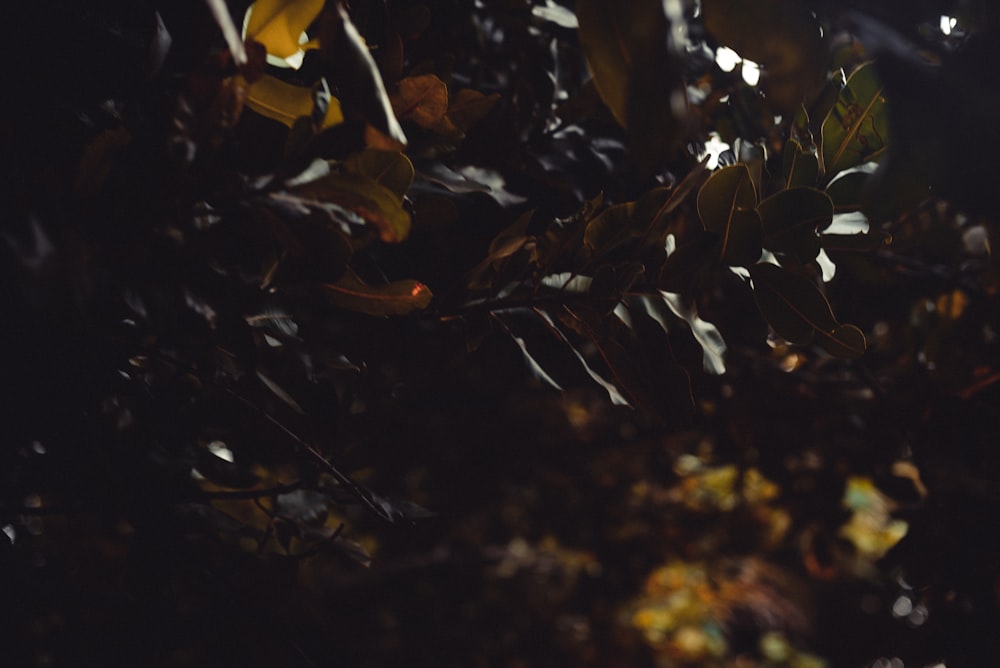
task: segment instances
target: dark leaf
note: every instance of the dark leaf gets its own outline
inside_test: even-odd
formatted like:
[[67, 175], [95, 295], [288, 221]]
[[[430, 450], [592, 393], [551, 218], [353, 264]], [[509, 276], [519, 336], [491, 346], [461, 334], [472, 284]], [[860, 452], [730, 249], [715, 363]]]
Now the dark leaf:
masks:
[[366, 177], [386, 188], [393, 193], [401, 200], [409, 190], [414, 178], [414, 168], [409, 159], [401, 153], [368, 148], [353, 155], [344, 162], [344, 169], [351, 173]]
[[815, 342], [834, 356], [847, 358], [859, 358], [865, 351], [865, 336], [856, 326], [838, 324], [826, 299], [812, 282], [778, 266], [762, 263], [750, 268], [755, 298], [762, 313], [777, 334], [792, 343], [803, 345]]
[[862, 208], [864, 190], [869, 179], [869, 174], [862, 172], [851, 172], [840, 177], [830, 183], [825, 190], [833, 202], [836, 213], [857, 211]]
[[818, 159], [814, 152], [804, 147], [795, 139], [791, 139], [785, 144], [783, 156], [783, 184], [786, 189], [798, 187], [815, 187], [819, 172], [819, 166]]
[[800, 187], [782, 191], [762, 201], [758, 208], [762, 222], [764, 247], [774, 252], [788, 255], [800, 262], [807, 262], [815, 259], [819, 252], [819, 237], [817, 232], [829, 226], [833, 218], [833, 203], [828, 195], [813, 188]]
[[427, 286], [415, 280], [401, 280], [382, 285], [375, 286], [366, 284], [352, 272], [348, 271], [338, 282], [325, 284], [323, 287], [330, 302], [341, 308], [374, 316], [403, 315], [427, 308], [434, 296]]
[[677, 57], [671, 51], [670, 22], [664, 12], [663, 4], [657, 0], [627, 0], [613, 4], [599, 0], [582, 0], [576, 3], [580, 40], [599, 93], [621, 125], [628, 130], [631, 153], [641, 174], [646, 174], [668, 157], [682, 136], [681, 129], [687, 114], [686, 93]]
[[350, 173], [331, 173], [321, 178], [294, 188], [290, 191], [296, 196], [337, 204], [356, 213], [377, 229], [381, 240], [388, 242], [398, 242], [404, 240], [409, 234], [411, 222], [409, 214], [402, 208], [400, 196], [390, 189], [369, 177]]

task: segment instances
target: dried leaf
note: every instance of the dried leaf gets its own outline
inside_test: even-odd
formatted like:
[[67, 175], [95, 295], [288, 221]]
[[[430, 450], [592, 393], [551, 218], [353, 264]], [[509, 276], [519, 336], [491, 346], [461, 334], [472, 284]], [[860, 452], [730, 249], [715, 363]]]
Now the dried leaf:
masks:
[[413, 280], [402, 280], [376, 286], [365, 284], [354, 272], [348, 271], [341, 279], [334, 283], [323, 284], [326, 294], [333, 304], [344, 309], [375, 316], [404, 315], [427, 308], [433, 297], [429, 288], [421, 282]]

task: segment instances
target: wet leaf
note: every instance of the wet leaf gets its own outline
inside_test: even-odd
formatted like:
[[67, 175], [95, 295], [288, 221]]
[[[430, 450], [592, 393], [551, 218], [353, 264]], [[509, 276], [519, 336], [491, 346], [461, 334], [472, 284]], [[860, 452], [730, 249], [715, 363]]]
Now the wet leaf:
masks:
[[367, 148], [362, 151], [351, 156], [344, 163], [344, 167], [348, 172], [369, 178], [395, 194], [401, 199], [405, 196], [413, 182], [415, 172], [412, 164], [406, 156], [399, 152], [378, 150], [373, 148]]
[[774, 252], [788, 255], [800, 262], [807, 262], [815, 259], [819, 252], [819, 238], [817, 231], [829, 226], [833, 218], [833, 203], [827, 194], [813, 188], [800, 187], [782, 191], [762, 201], [758, 207], [762, 223], [764, 247]]
[[686, 93], [677, 57], [671, 53], [670, 23], [664, 11], [663, 3], [656, 0], [624, 0], [615, 4], [600, 0], [582, 0], [576, 3], [580, 40], [598, 91], [620, 124], [628, 130], [630, 150], [640, 173], [647, 173], [668, 156], [680, 139], [682, 122], [687, 113]]
[[344, 309], [375, 316], [404, 315], [427, 308], [433, 297], [429, 288], [421, 282], [413, 280], [401, 280], [382, 285], [367, 285], [353, 271], [349, 271], [335, 283], [323, 284], [326, 295], [333, 304]]
[[796, 111], [804, 101], [810, 101], [824, 83], [828, 56], [818, 21], [805, 5], [794, 0], [702, 0], [702, 14], [705, 27], [722, 44], [731, 48], [744, 57], [762, 65], [762, 84], [768, 104], [774, 111], [788, 113]]
[[819, 171], [818, 159], [814, 152], [804, 147], [795, 139], [791, 139], [785, 144], [783, 156], [783, 168], [782, 172], [784, 187], [788, 189], [798, 187], [815, 187]]
[[850, 75], [833, 108], [824, 120], [822, 128], [822, 155], [825, 172], [828, 178], [844, 170], [870, 161], [882, 154], [888, 147], [888, 113], [882, 85], [877, 76], [874, 63], [865, 63]]
[[777, 334], [791, 343], [802, 345], [816, 343], [833, 355], [846, 358], [859, 358], [865, 351], [865, 337], [857, 327], [838, 323], [826, 299], [815, 285], [807, 279], [775, 265], [761, 263], [751, 268], [750, 272], [756, 301], [765, 318]]

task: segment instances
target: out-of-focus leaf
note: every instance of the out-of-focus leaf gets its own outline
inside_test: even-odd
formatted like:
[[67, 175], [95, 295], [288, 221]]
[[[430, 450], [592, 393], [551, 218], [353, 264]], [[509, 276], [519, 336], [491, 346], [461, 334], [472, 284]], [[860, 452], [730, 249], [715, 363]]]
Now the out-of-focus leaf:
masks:
[[[312, 89], [284, 82], [270, 75], [264, 75], [261, 79], [250, 86], [247, 95], [246, 104], [254, 111], [264, 116], [278, 121], [291, 128], [297, 119], [303, 117], [308, 118], [312, 115], [314, 107], [314, 94]], [[342, 123], [344, 119], [339, 100], [331, 96], [321, 127], [325, 128]]]
[[441, 122], [448, 110], [448, 90], [446, 84], [432, 73], [410, 77], [406, 77], [399, 81], [397, 91], [389, 97], [392, 107], [397, 118], [410, 121], [421, 127], [430, 129]]
[[400, 149], [406, 145], [407, 139], [394, 113], [379, 70], [365, 43], [342, 6], [338, 5], [335, 11], [326, 11], [321, 19], [320, 38], [333, 79], [337, 84], [344, 99], [349, 100], [350, 110], [357, 112], [377, 131], [392, 143], [399, 144], [395, 148]]
[[84, 151], [79, 163], [74, 184], [74, 192], [80, 196], [91, 196], [97, 193], [104, 184], [114, 167], [122, 150], [131, 142], [131, 134], [123, 127], [117, 127], [103, 132], [90, 142]]
[[388, 242], [398, 242], [404, 240], [409, 234], [411, 223], [409, 214], [402, 208], [401, 199], [396, 193], [369, 177], [350, 173], [332, 173], [328, 175], [292, 189], [292, 194], [304, 197], [337, 204], [359, 215], [378, 230], [381, 240]]
[[817, 181], [819, 170], [818, 158], [811, 150], [804, 148], [796, 139], [791, 139], [785, 144], [783, 156], [783, 182], [786, 189], [798, 187], [814, 187]]
[[827, 228], [833, 220], [833, 203], [828, 195], [813, 188], [799, 187], [779, 192], [761, 202], [758, 208], [762, 222], [764, 247], [776, 253], [788, 254], [800, 262], [807, 262], [815, 259], [819, 252], [819, 238], [817, 231]]
[[869, 174], [862, 172], [851, 172], [836, 179], [827, 186], [825, 191], [834, 203], [836, 213], [856, 211], [861, 209], [863, 204], [863, 193], [869, 178]]
[[451, 97], [447, 113], [448, 118], [462, 131], [466, 133], [489, 113], [500, 99], [499, 93], [493, 93], [486, 95], [479, 91], [467, 88], [459, 91]]
[[858, 358], [864, 353], [866, 344], [864, 334], [855, 326], [838, 323], [826, 299], [815, 285], [808, 280], [778, 266], [762, 263], [750, 268], [750, 272], [756, 301], [764, 317], [776, 332], [791, 343], [803, 345], [814, 342], [833, 355], [846, 358]]
[[767, 103], [773, 110], [784, 113], [794, 112], [805, 100], [809, 101], [822, 86], [825, 79], [828, 55], [818, 20], [805, 5], [794, 0], [702, 0], [702, 14], [705, 27], [719, 42], [762, 66], [762, 86], [765, 92]]
[[888, 113], [882, 84], [878, 79], [874, 63], [865, 63], [851, 74], [834, 107], [823, 122], [822, 131], [822, 154], [825, 173], [828, 178], [844, 170], [870, 161], [882, 154], [888, 148]]
[[267, 388], [296, 412], [296, 413], [304, 415], [305, 411], [301, 407], [284, 389], [262, 372], [258, 371], [256, 373], [258, 378], [262, 383]]
[[246, 37], [262, 43], [267, 49], [268, 53], [287, 60], [301, 51], [300, 37], [319, 15], [325, 4], [324, 0], [257, 0], [250, 8], [246, 28]]
[[668, 156], [681, 137], [680, 129], [687, 112], [686, 92], [677, 59], [671, 51], [670, 23], [659, 0], [624, 0], [614, 3], [598, 0], [580, 0], [575, 7], [579, 23], [580, 40], [599, 93], [620, 124], [628, 130], [630, 147], [640, 173], [648, 172]]
[[820, 237], [820, 244], [825, 251], [872, 251], [889, 246], [892, 242], [892, 237], [889, 233], [876, 231], [867, 233], [849, 234], [825, 234]]
[[699, 215], [706, 230], [721, 237], [718, 256], [724, 263], [734, 265], [748, 265], [758, 261], [761, 251], [761, 221], [754, 208], [757, 202], [756, 192], [749, 169], [742, 163], [726, 167], [713, 173], [699, 191], [697, 203]]
[[333, 304], [344, 309], [375, 316], [404, 315], [427, 308], [433, 297], [429, 288], [421, 282], [409, 279], [396, 281], [376, 286], [366, 284], [352, 272], [348, 271], [341, 279], [334, 283], [324, 284], [326, 295]]
[[412, 164], [406, 156], [399, 152], [385, 151], [371, 148], [367, 148], [362, 151], [351, 156], [344, 163], [345, 169], [349, 172], [366, 177], [380, 184], [395, 194], [401, 199], [405, 196], [413, 182], [415, 172]]
[[625, 341], [628, 330], [622, 327], [615, 327], [617, 340], [625, 344], [630, 359], [615, 362], [620, 365], [630, 363], [629, 375], [636, 374], [639, 385], [626, 386], [627, 390], [635, 394], [639, 405], [659, 416], [670, 424], [689, 424], [694, 408], [689, 375], [674, 358], [667, 332], [657, 320], [652, 317], [642, 308], [628, 310], [635, 342]]

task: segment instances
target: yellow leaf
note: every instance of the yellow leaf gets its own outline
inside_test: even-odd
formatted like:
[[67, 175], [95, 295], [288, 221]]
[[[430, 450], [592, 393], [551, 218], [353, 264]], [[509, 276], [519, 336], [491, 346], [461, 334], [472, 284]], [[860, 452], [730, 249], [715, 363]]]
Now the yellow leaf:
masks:
[[245, 36], [263, 44], [269, 54], [285, 59], [298, 55], [302, 48], [300, 38], [322, 10], [325, 4], [324, 0], [258, 0], [249, 9], [246, 21]]
[[[291, 127], [297, 118], [311, 115], [314, 106], [312, 89], [289, 84], [269, 75], [266, 75], [250, 86], [246, 103], [253, 111]], [[326, 128], [343, 122], [344, 118], [338, 98], [331, 97], [322, 128]]]

